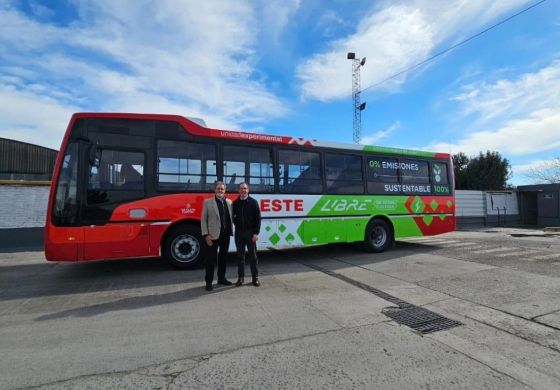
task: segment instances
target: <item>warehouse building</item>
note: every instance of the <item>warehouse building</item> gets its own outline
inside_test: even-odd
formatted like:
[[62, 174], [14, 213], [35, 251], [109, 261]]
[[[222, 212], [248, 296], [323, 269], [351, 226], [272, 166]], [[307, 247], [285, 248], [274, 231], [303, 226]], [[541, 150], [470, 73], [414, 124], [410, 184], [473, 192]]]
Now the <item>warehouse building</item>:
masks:
[[35, 181], [51, 181], [53, 170], [57, 154], [56, 150], [23, 142], [8, 139], [0, 138], [0, 180], [5, 181], [22, 181], [26, 182]]

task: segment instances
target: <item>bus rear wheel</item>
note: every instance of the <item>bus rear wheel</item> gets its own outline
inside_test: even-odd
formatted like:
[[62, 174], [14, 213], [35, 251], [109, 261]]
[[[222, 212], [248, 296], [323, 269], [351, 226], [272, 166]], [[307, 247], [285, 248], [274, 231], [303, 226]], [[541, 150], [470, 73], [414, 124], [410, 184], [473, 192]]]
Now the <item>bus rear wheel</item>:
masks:
[[388, 224], [384, 220], [380, 219], [373, 219], [368, 223], [365, 234], [364, 247], [366, 251], [371, 252], [377, 253], [385, 251], [391, 244], [393, 240], [392, 231]]
[[200, 229], [194, 226], [185, 225], [174, 228], [166, 237], [163, 244], [162, 251], [163, 258], [174, 268], [185, 269], [192, 269], [200, 265], [203, 261], [202, 239]]

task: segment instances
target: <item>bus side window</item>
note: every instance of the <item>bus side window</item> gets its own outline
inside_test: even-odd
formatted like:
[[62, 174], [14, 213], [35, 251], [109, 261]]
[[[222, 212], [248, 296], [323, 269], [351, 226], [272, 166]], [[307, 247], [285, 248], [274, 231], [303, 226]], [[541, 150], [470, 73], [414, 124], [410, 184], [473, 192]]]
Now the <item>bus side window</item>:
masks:
[[397, 194], [401, 193], [401, 187], [399, 183], [398, 170], [398, 162], [396, 158], [372, 156], [368, 156], [366, 168], [367, 176], [367, 183], [368, 193], [373, 194]]
[[433, 193], [437, 195], [447, 195], [451, 194], [451, 188], [449, 180], [449, 174], [448, 165], [446, 162], [438, 161], [433, 161], [431, 164], [431, 174], [433, 190]]
[[120, 202], [137, 198], [143, 195], [144, 189], [144, 162], [145, 158], [144, 153], [128, 151], [108, 149], [103, 149], [100, 156], [100, 160], [98, 166], [90, 166], [87, 190], [87, 204], [92, 205], [96, 204]]
[[249, 183], [252, 192], [259, 193], [269, 193], [274, 191], [274, 180], [271, 149], [267, 148], [248, 146], [224, 145], [223, 149], [224, 181], [228, 186], [235, 186], [243, 182]]
[[364, 192], [364, 186], [362, 170], [362, 160], [361, 156], [342, 154], [337, 154], [325, 153], [325, 164], [327, 184], [327, 193], [332, 194], [360, 194]]
[[157, 164], [157, 186], [159, 190], [185, 191], [190, 192], [213, 191], [213, 184], [217, 180], [216, 165], [216, 148], [213, 144], [208, 144], [180, 141], [157, 140], [157, 151], [158, 155]]
[[291, 193], [314, 194], [322, 193], [323, 189], [320, 159], [320, 154], [316, 152], [310, 152], [294, 150], [279, 150], [279, 164], [282, 168], [284, 174], [280, 176], [279, 188], [281, 193]]
[[411, 195], [417, 194], [421, 195], [425, 194], [429, 194], [432, 192], [430, 183], [429, 166], [428, 162], [422, 160], [401, 158], [399, 161], [399, 170], [401, 177], [401, 181], [403, 185], [403, 193]]

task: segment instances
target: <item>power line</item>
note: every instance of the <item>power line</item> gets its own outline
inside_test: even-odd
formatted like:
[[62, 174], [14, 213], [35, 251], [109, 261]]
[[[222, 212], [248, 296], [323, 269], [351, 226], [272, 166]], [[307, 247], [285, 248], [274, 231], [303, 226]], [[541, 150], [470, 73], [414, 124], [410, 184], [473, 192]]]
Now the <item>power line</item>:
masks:
[[361, 90], [361, 92], [374, 87], [378, 86], [403, 74], [417, 68], [438, 57], [466, 43], [501, 25], [518, 16], [543, 3], [548, 0], [542, 0], [501, 21], [470, 37], [444, 50], [439, 52], [428, 58], [393, 75], [386, 78], [381, 81], [371, 85]]

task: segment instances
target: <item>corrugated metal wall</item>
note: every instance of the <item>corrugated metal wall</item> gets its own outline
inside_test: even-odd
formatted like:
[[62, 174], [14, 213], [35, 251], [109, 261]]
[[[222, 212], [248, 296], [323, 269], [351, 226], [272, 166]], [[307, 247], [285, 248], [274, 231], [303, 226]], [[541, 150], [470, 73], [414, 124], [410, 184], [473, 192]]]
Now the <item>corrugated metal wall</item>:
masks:
[[57, 154], [56, 150], [51, 149], [35, 145], [8, 139], [0, 138], [0, 173], [36, 174], [46, 174], [51, 175], [53, 170]]
[[484, 192], [482, 191], [457, 190], [455, 194], [456, 198], [456, 215], [459, 217], [482, 217], [486, 215], [486, 197]]
[[517, 205], [517, 193], [513, 191], [492, 192], [461, 190], [455, 191], [456, 201], [456, 207], [457, 225], [460, 227], [466, 227], [474, 225], [495, 226], [503, 226], [520, 222], [520, 218]]

